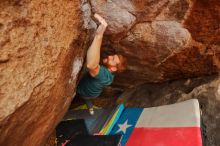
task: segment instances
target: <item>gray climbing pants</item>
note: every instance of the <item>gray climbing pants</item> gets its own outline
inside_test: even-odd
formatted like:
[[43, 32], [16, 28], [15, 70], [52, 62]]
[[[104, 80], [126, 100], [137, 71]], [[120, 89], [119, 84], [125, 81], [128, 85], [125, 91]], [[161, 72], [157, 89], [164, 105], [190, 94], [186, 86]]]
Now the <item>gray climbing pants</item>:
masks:
[[78, 96], [81, 98], [85, 101], [85, 103], [89, 109], [93, 108], [93, 105], [91, 100], [96, 98], [98, 97], [82, 97]]

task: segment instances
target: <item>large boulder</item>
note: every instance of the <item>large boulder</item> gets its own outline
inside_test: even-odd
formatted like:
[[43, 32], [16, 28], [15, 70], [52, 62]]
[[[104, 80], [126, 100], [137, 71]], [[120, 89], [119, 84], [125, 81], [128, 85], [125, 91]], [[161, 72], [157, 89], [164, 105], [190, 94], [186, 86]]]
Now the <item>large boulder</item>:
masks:
[[42, 145], [65, 113], [74, 95], [75, 89], [83, 63], [85, 53], [90, 41], [93, 37], [93, 32], [97, 25], [92, 16], [94, 13], [98, 13], [104, 17], [109, 24], [105, 34], [103, 44], [113, 45], [114, 50], [107, 50], [123, 54], [128, 59], [128, 68], [126, 72], [117, 75], [113, 85], [105, 93], [121, 92], [125, 88], [132, 87], [147, 82], [159, 82], [176, 79], [206, 75], [217, 73], [217, 66], [220, 67], [220, 44], [219, 40], [220, 33], [219, 29], [220, 15], [220, 0], [211, 0], [207, 1], [201, 0], [100, 0], [79, 0], [65, 1], [59, 0], [55, 1], [35, 0], [12, 0], [0, 2], [0, 9], [0, 112], [0, 145], [31, 145], [35, 146]]
[[83, 64], [84, 47], [86, 40], [86, 34], [84, 31], [82, 21], [80, 21], [81, 17], [80, 2], [76, 0], [70, 1], [64, 1], [60, 0], [56, 1], [34, 0], [31, 1], [25, 0], [17, 1], [1, 1], [0, 6], [0, 77], [0, 131], [1, 135], [0, 140], [0, 145], [9, 146], [38, 146], [44, 143], [57, 124], [62, 118], [69, 106], [74, 95], [74, 91], [78, 74]]
[[[93, 7], [93, 12], [101, 13], [102, 16], [105, 17], [110, 25], [105, 37], [104, 44], [108, 44], [114, 46], [112, 52], [116, 52], [124, 55], [128, 61], [128, 70], [122, 74], [119, 74], [116, 78], [113, 87], [131, 87], [146, 82], [160, 82], [168, 80], [212, 74], [217, 73], [217, 66], [219, 66], [219, 50], [220, 46], [219, 41], [219, 25], [220, 19], [219, 12], [220, 2], [216, 0], [206, 1], [169, 0], [146, 0], [142, 1], [136, 0], [107, 0], [109, 1], [95, 2], [91, 1]], [[113, 17], [115, 12], [114, 10], [116, 6], [124, 11], [126, 11], [135, 17], [135, 21], [127, 25], [126, 21], [121, 22], [116, 20], [123, 20], [125, 15], [117, 15], [117, 18]], [[125, 30], [120, 27], [113, 27], [112, 23], [117, 23], [117, 26], [121, 26], [126, 25]], [[95, 6], [97, 2], [102, 3], [102, 5], [98, 4]], [[215, 5], [214, 10], [212, 7], [213, 3]]]

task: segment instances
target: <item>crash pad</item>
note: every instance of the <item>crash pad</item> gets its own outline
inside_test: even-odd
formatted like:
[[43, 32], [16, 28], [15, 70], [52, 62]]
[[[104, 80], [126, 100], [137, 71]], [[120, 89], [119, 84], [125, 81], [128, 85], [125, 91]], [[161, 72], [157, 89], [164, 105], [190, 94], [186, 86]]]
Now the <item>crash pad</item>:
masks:
[[200, 124], [200, 111], [199, 104], [197, 99], [192, 99], [186, 101], [174, 104], [155, 107], [149, 108], [125, 108], [122, 114], [110, 133], [111, 134], [122, 134], [122, 138], [121, 145], [132, 146], [193, 146], [202, 146], [202, 140]]

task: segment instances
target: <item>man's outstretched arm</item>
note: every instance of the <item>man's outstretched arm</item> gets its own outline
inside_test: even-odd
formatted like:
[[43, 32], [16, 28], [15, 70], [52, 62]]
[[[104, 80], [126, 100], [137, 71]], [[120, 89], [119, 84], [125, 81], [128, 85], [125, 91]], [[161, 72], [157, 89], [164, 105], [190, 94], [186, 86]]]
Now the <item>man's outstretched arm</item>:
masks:
[[96, 31], [96, 33], [93, 41], [87, 52], [86, 65], [88, 69], [91, 76], [96, 76], [99, 72], [100, 54], [100, 50], [102, 42], [104, 32], [105, 32], [107, 25], [106, 21], [101, 16], [97, 14], [95, 14], [94, 17], [101, 23], [98, 27]]

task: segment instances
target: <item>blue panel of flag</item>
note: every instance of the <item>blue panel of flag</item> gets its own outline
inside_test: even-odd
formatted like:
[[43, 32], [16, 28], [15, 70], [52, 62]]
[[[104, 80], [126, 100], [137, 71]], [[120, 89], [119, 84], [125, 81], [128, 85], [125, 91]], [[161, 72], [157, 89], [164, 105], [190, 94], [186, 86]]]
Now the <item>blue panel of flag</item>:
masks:
[[125, 109], [122, 114], [117, 123], [113, 128], [110, 134], [122, 134], [121, 145], [124, 146], [126, 143], [133, 130], [134, 129], [137, 122], [143, 110], [143, 108], [125, 108]]

